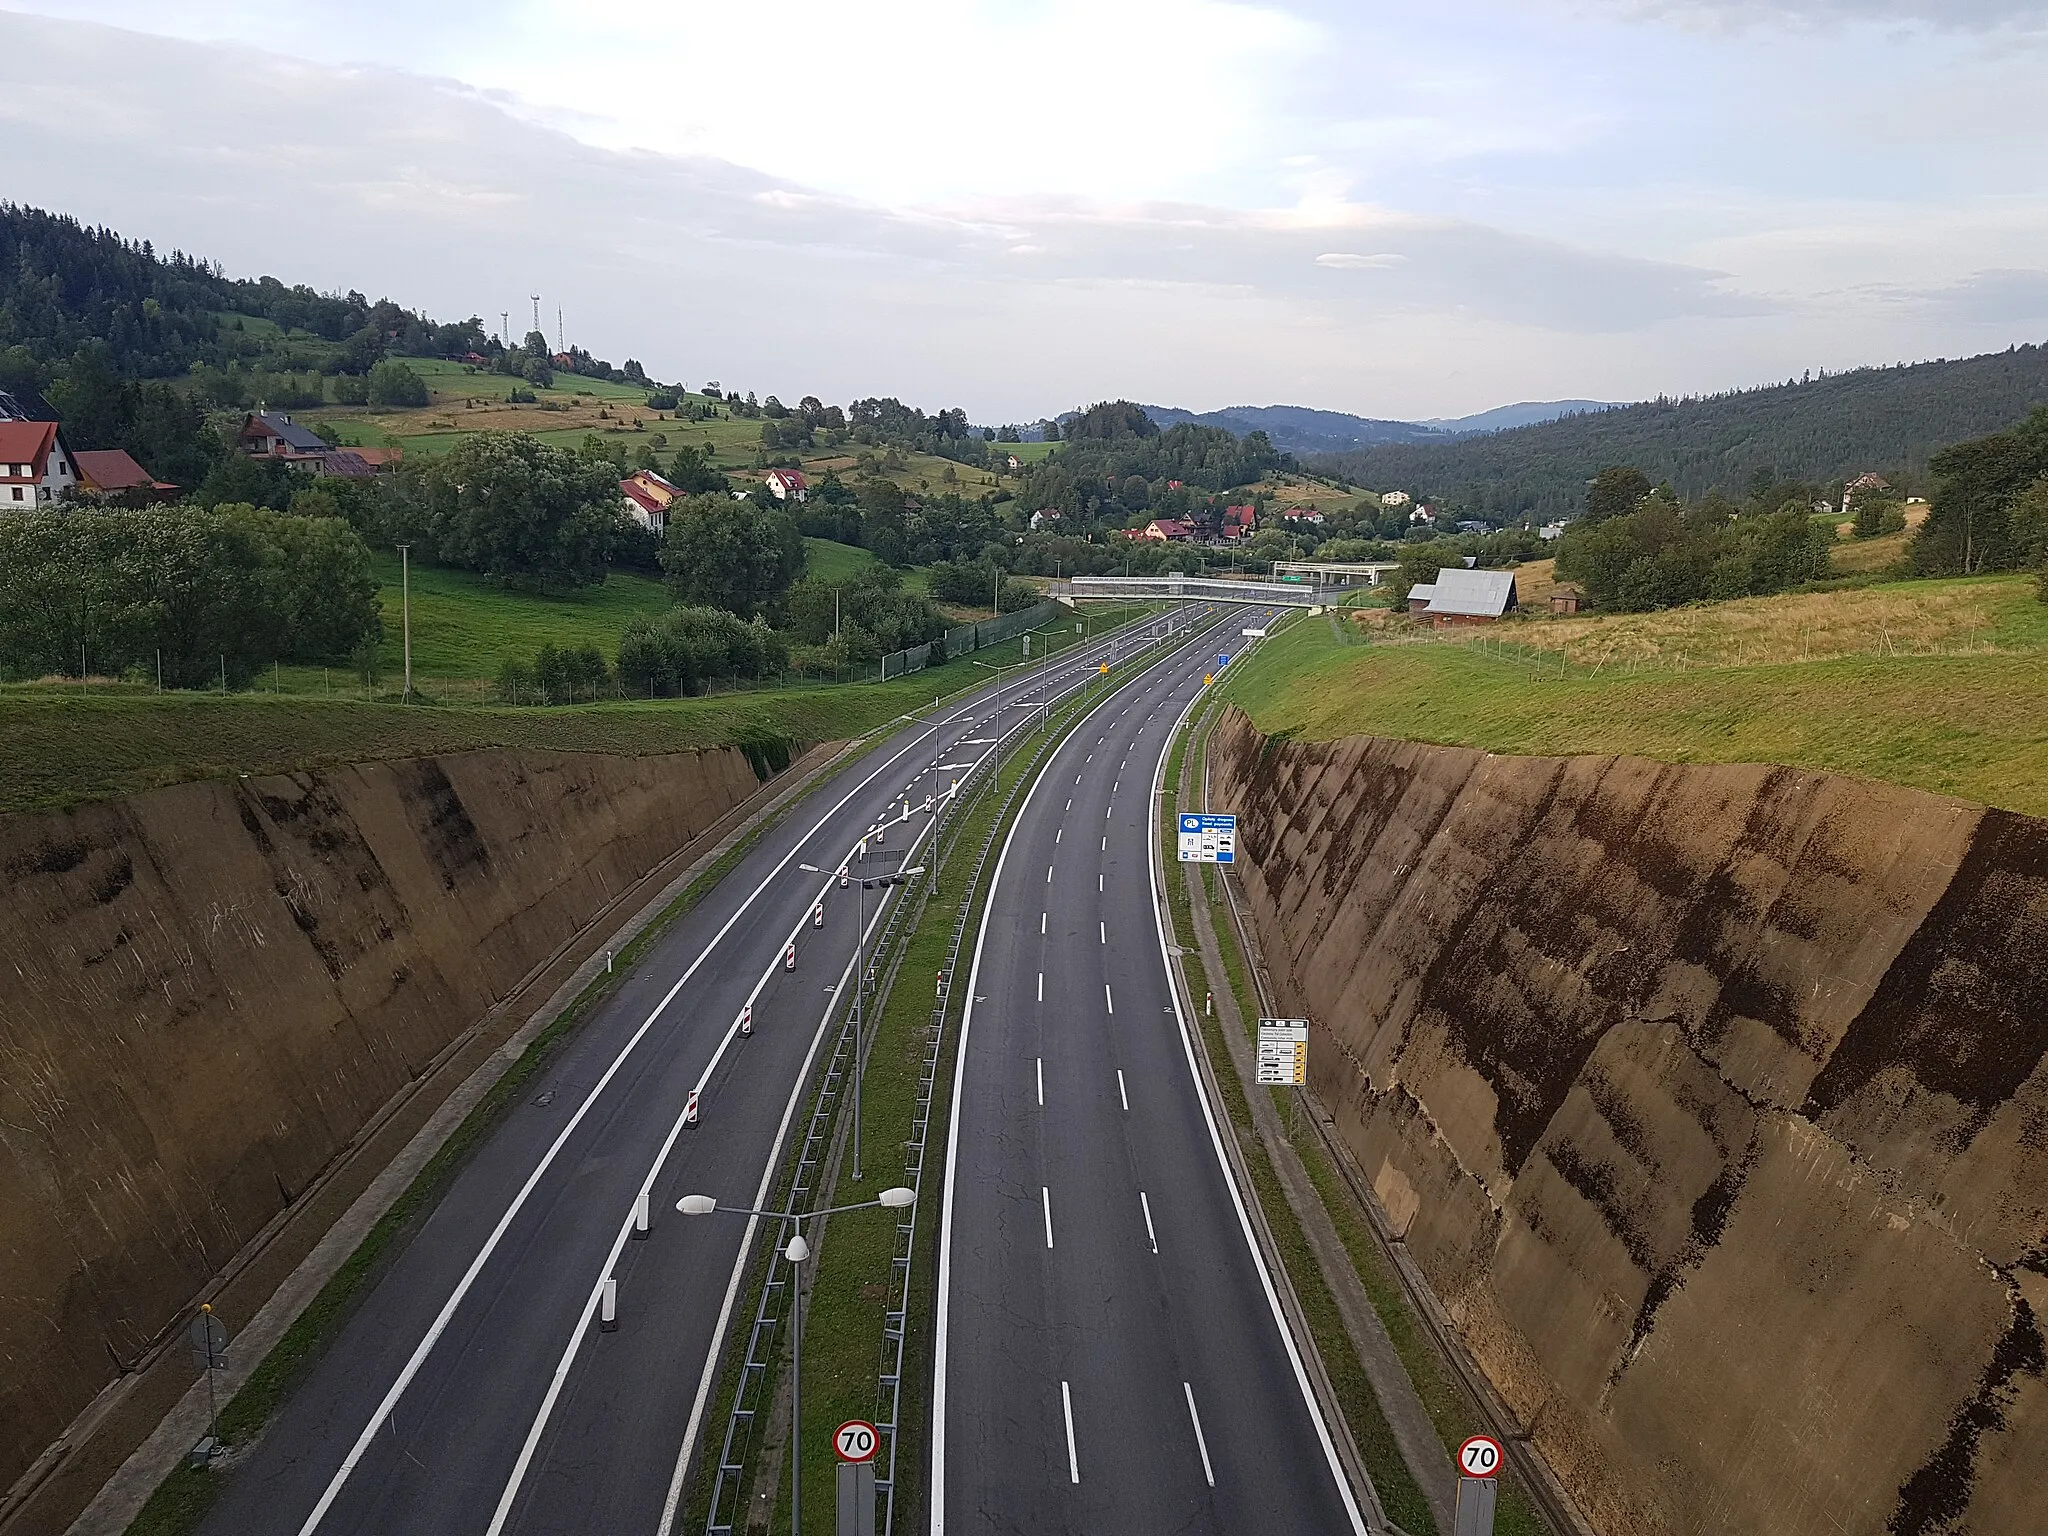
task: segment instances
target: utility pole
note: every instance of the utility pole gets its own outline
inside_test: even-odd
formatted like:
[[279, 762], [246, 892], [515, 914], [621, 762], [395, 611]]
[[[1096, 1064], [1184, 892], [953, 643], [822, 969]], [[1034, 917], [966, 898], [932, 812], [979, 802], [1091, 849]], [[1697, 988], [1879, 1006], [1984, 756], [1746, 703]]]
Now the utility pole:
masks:
[[412, 692], [412, 675], [410, 651], [409, 588], [409, 544], [402, 543], [397, 546], [401, 554], [402, 568], [402, 640], [404, 673], [403, 698], [409, 703]]

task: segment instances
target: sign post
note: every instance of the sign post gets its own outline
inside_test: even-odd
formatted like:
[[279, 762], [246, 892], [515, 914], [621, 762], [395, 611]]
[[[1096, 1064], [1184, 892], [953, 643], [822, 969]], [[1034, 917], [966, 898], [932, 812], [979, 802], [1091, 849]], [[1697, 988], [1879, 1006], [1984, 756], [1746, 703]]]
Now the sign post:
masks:
[[1228, 814], [1182, 813], [1178, 825], [1178, 852], [1180, 862], [1234, 863], [1236, 816]]
[[215, 1373], [226, 1369], [228, 1336], [224, 1326], [209, 1304], [204, 1304], [187, 1329], [187, 1339], [196, 1366], [204, 1372], [208, 1387], [209, 1413], [209, 1433], [196, 1444], [188, 1455], [189, 1465], [204, 1467], [223, 1454], [225, 1449], [220, 1441]]
[[879, 1446], [879, 1436], [874, 1424], [856, 1419], [840, 1425], [834, 1435], [834, 1447], [837, 1458], [837, 1507], [835, 1536], [874, 1536], [877, 1503], [874, 1458]]
[[1260, 1018], [1258, 1022], [1256, 1080], [1260, 1085], [1302, 1086], [1306, 1084], [1306, 1068], [1308, 1044], [1308, 1020], [1302, 1019]]
[[1497, 1475], [1503, 1458], [1502, 1447], [1490, 1436], [1479, 1435], [1468, 1438], [1459, 1448], [1458, 1459], [1461, 1473], [1454, 1519], [1454, 1536], [1492, 1536], [1497, 1495]]

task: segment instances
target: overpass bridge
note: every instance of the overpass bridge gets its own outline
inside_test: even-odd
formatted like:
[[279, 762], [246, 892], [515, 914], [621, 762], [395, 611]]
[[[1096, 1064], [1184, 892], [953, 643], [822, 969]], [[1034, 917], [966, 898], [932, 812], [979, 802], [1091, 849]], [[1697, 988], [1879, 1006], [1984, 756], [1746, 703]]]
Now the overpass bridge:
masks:
[[1322, 605], [1327, 599], [1313, 585], [1211, 578], [1168, 576], [1151, 578], [1121, 577], [1079, 577], [1052, 582], [1049, 594], [1056, 600], [1071, 603], [1081, 600], [1132, 598], [1149, 600], [1224, 602], [1248, 605], [1309, 608]]

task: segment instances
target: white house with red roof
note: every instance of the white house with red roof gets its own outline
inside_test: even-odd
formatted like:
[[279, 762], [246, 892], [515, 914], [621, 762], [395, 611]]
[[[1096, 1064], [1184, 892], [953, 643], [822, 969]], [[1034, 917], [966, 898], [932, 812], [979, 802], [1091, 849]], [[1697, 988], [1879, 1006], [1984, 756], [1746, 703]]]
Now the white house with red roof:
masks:
[[57, 423], [9, 420], [0, 422], [0, 513], [27, 512], [64, 500], [78, 480], [76, 463], [62, 444]]
[[793, 470], [776, 469], [768, 472], [765, 482], [770, 493], [779, 500], [803, 502], [807, 500], [808, 489], [807, 482], [801, 472]]
[[1177, 519], [1153, 519], [1143, 529], [1135, 531], [1131, 537], [1158, 542], [1184, 542], [1192, 539], [1196, 533], [1193, 525], [1186, 521]]
[[665, 530], [668, 507], [681, 493], [678, 488], [654, 471], [642, 468], [619, 482], [625, 509], [639, 524], [658, 534]]
[[1319, 526], [1325, 521], [1324, 516], [1319, 510], [1309, 507], [1293, 507], [1284, 510], [1282, 514], [1283, 519], [1288, 522], [1303, 522]]

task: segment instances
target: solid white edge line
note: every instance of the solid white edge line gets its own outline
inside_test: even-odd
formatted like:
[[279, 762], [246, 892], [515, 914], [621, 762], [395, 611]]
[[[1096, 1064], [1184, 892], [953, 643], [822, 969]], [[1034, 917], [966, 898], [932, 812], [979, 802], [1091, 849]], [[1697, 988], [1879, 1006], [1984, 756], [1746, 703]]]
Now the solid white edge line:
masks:
[[1076, 1442], [1069, 1382], [1063, 1379], [1061, 1383], [1062, 1402], [1070, 1469], [1070, 1482], [1076, 1485], [1080, 1482]]
[[[1050, 757], [1020, 804], [998, 854], [976, 939], [956, 1056], [947, 1142], [947, 1155], [941, 1205], [941, 1227], [938, 1242], [938, 1280], [934, 1322], [933, 1384], [931, 1420], [930, 1536], [944, 1536], [946, 1490], [948, 1365], [950, 1350], [951, 1268], [951, 1238], [957, 1189], [958, 1157], [965, 1073], [977, 986], [992, 915], [1006, 860], [1038, 788], [1047, 781]], [[1172, 653], [1155, 665], [1171, 665], [1179, 653]], [[1192, 639], [1179, 648], [1184, 653]]]
[[[751, 1251], [751, 1245], [762, 1218], [749, 1215], [713, 1334], [714, 1343], [702, 1372], [663, 1508], [657, 1536], [670, 1536], [680, 1506], [685, 1479], [709, 1397], [722, 1344]], [[768, 1159], [752, 1205], [759, 1210], [771, 1191], [782, 1148], [838, 1001], [853, 973], [857, 957], [849, 955], [838, 990], [825, 1008], [802, 1070], [792, 1088], [777, 1137], [775, 1155]]]
[[1205, 1438], [1193, 1396], [1191, 1383], [1184, 1381], [1184, 1388], [1188, 1408], [1199, 1448], [1207, 1485], [1213, 1488], [1217, 1485]]
[[[400, 1373], [300, 1528], [299, 1536], [311, 1536], [332, 1506], [359, 1461], [436, 1344], [511, 1223], [578, 1125], [658, 1018], [763, 891], [783, 872], [807, 843], [856, 796], [908, 752], [939, 732], [942, 722], [934, 720], [858, 782], [799, 839], [726, 920], [620, 1050], [521, 1187]], [[736, 1019], [713, 1058], [713, 1067], [738, 1028]], [[1000, 681], [986, 699], [1000, 704], [1003, 691]]]
[[1148, 868], [1156, 933], [1174, 1012], [1195, 1093], [1211, 1137], [1212, 1147], [1273, 1317], [1335, 1483], [1356, 1536], [1371, 1536], [1341, 1463], [1333, 1439], [1308, 1377], [1296, 1342], [1250, 1222], [1243, 1195], [1231, 1169], [1209, 1099], [1201, 1078], [1178, 987], [1174, 985], [1170, 949], [1164, 926], [1159, 881], [1160, 858], [1158, 813], [1169, 747], [1208, 690], [1198, 689], [1165, 737], [1155, 772], [1148, 826]]
[[[632, 1231], [633, 1218], [630, 1209], [589, 1298], [572, 1329], [568, 1342], [504, 1490], [486, 1536], [500, 1536], [567, 1377], [589, 1331], [589, 1321], [606, 1276], [610, 1275]], [[640, 1195], [649, 1195], [686, 1122], [679, 1114], [639, 1190]], [[690, 1093], [702, 1093], [737, 1034], [738, 1022], [735, 1018]], [[756, 982], [745, 1003], [749, 1009], [782, 965], [779, 952]], [[770, 1177], [779, 1159], [781, 1139], [786, 1132], [795, 1101], [793, 1096], [765, 1169], [764, 1180]], [[864, 942], [872, 935], [895, 889], [886, 887], [861, 937]], [[919, 828], [905, 853], [906, 863], [914, 858], [931, 824]], [[708, 1390], [708, 1378], [712, 1374], [709, 1361], [700, 1386], [700, 1399]], [[851, 955], [839, 986], [842, 990], [854, 962]], [[766, 1197], [765, 1190], [753, 1201], [757, 1208]], [[835, 991], [834, 1002], [827, 1005], [827, 1020], [839, 994]], [[805, 918], [799, 920], [797, 932], [808, 922], [808, 908]], [[685, 1455], [690, 1448], [689, 1432], [686, 1428]], [[723, 1326], [712, 1338], [723, 1340]], [[800, 1091], [804, 1079], [800, 1078], [795, 1093]], [[745, 1239], [751, 1242], [751, 1225]], [[828, 876], [825, 883], [830, 887], [833, 877]], [[715, 1346], [710, 1359], [716, 1360]], [[794, 943], [795, 932], [787, 942]], [[821, 1021], [820, 1037], [825, 1026]]]
[[[924, 739], [926, 732], [914, 737], [855, 785], [799, 839], [726, 920], [618, 1052], [523, 1183], [418, 1344], [300, 1528], [298, 1536], [310, 1536], [322, 1522], [361, 1459], [452, 1320], [454, 1314], [537, 1185], [574, 1132], [660, 1016], [762, 892], [784, 871], [806, 844], [863, 789]], [[728, 1040], [737, 1023], [728, 1027]]]

